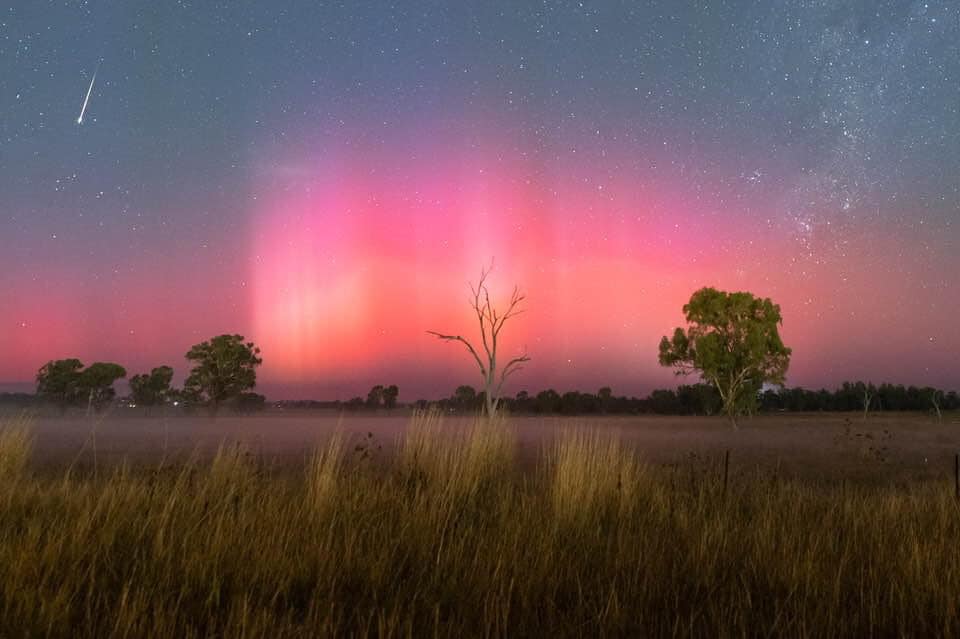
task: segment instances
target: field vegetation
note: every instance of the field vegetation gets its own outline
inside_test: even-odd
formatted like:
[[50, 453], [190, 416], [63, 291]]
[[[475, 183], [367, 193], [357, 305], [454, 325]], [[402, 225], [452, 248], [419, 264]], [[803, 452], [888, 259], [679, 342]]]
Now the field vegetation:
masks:
[[364, 438], [335, 435], [299, 466], [275, 466], [239, 445], [225, 445], [211, 458], [158, 459], [155, 464], [37, 468], [30, 461], [30, 424], [28, 419], [8, 420], [0, 433], [0, 626], [3, 636], [135, 637], [252, 636], [742, 636], [749, 635], [943, 636], [960, 634], [960, 552], [960, 508], [949, 481], [889, 485], [785, 479], [762, 470], [734, 470], [726, 480], [723, 465], [705, 464], [678, 469], [648, 465], [614, 435], [574, 429], [546, 444], [534, 468], [518, 463], [515, 435], [507, 418], [451, 430], [438, 412], [418, 412], [396, 448], [385, 454]]

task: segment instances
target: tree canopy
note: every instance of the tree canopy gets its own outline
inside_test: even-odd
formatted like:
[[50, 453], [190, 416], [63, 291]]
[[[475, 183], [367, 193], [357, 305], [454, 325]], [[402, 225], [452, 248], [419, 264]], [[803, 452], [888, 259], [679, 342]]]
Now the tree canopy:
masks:
[[759, 393], [764, 383], [783, 384], [792, 352], [781, 340], [778, 329], [782, 322], [780, 307], [767, 298], [760, 299], [747, 292], [728, 293], [711, 288], [702, 288], [694, 293], [683, 309], [688, 325], [686, 329], [678, 327], [671, 338], [664, 336], [659, 344], [659, 361], [661, 365], [674, 367], [678, 374], [699, 373], [704, 380], [715, 386], [720, 395], [723, 411], [736, 427], [736, 415], [755, 410]]
[[399, 389], [397, 385], [389, 385], [383, 389], [382, 395], [384, 408], [391, 409], [396, 408], [397, 401], [399, 394]]
[[376, 385], [372, 387], [367, 396], [366, 405], [371, 408], [378, 408], [383, 404], [384, 390], [383, 385]]
[[223, 334], [195, 345], [188, 351], [185, 357], [194, 364], [184, 384], [184, 395], [193, 401], [209, 403], [215, 413], [221, 403], [254, 388], [256, 381], [256, 368], [263, 362], [259, 356], [260, 350], [253, 342], [246, 342], [242, 335], [234, 334]]
[[168, 366], [161, 366], [152, 369], [150, 373], [134, 375], [130, 380], [131, 395], [134, 403], [141, 406], [150, 407], [165, 404], [171, 396], [172, 391], [171, 384], [174, 370]]
[[78, 388], [82, 397], [86, 398], [88, 410], [101, 408], [115, 397], [115, 391], [113, 384], [118, 380], [126, 377], [126, 370], [118, 364], [109, 362], [95, 362], [80, 372], [78, 380]]
[[80, 372], [83, 367], [82, 363], [79, 359], [71, 358], [72, 359], [52, 360], [43, 365], [36, 374], [37, 396], [57, 404], [63, 410], [69, 405], [76, 401], [79, 395], [79, 386]]

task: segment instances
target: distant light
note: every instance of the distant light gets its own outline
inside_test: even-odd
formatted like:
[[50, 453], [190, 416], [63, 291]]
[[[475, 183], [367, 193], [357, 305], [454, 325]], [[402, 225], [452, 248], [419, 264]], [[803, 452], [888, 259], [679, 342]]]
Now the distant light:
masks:
[[173, 407], [174, 405], [175, 407], [179, 405], [179, 402], [178, 401], [174, 401], [173, 403]]

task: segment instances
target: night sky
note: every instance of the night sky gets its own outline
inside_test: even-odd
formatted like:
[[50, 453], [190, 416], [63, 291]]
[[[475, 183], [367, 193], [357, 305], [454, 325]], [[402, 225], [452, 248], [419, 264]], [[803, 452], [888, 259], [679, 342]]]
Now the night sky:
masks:
[[681, 307], [695, 289], [707, 285], [770, 296], [783, 307], [783, 339], [795, 351], [787, 383], [820, 388], [849, 378], [960, 388], [960, 3], [821, 0], [608, 2], [424, 1], [327, 3], [301, 0], [262, 2], [48, 2], [16, 0], [0, 12], [0, 380], [13, 389], [52, 357], [118, 361], [132, 374], [167, 363], [183, 378], [189, 345], [218, 333], [240, 332], [263, 347], [259, 388], [271, 397], [349, 398], [377, 383], [398, 383], [402, 400], [444, 395], [480, 377], [463, 349], [429, 337], [425, 330], [472, 332], [467, 284], [493, 256], [492, 293], [504, 300], [516, 282], [528, 293], [527, 312], [504, 329], [508, 354], [527, 349], [533, 360], [507, 390], [612, 386], [617, 394], [639, 394], [677, 381], [657, 364], [657, 341], [682, 322]]

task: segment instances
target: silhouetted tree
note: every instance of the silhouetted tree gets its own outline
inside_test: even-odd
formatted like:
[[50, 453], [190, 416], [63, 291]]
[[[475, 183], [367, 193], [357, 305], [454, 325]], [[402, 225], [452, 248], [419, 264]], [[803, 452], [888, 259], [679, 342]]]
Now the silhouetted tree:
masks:
[[649, 404], [652, 412], [660, 414], [678, 414], [680, 411], [680, 404], [678, 400], [677, 395], [673, 390], [661, 389], [654, 389], [649, 396]]
[[960, 409], [960, 395], [955, 391], [951, 391], [946, 394], [944, 401], [944, 410], [956, 410]]
[[782, 392], [778, 392], [772, 389], [768, 389], [761, 394], [760, 403], [761, 410], [770, 412], [784, 410], [784, 406]]
[[716, 388], [708, 384], [694, 384], [692, 385], [682, 385], [678, 387], [676, 393], [679, 406], [679, 413], [687, 415], [711, 415], [720, 411], [722, 407], [722, 402]]
[[901, 411], [908, 409], [908, 400], [906, 388], [902, 385], [895, 385], [886, 383], [879, 386], [877, 394], [877, 399], [880, 409], [892, 411]]
[[607, 413], [610, 409], [612, 401], [612, 388], [604, 386], [599, 389], [597, 395], [599, 402], [599, 408], [601, 413]]
[[266, 400], [265, 396], [254, 392], [241, 392], [230, 400], [230, 404], [236, 412], [245, 413], [250, 413], [264, 410], [266, 406]]
[[473, 410], [481, 405], [478, 400], [478, 396], [475, 389], [468, 385], [461, 385], [456, 388], [450, 402], [455, 409], [463, 411]]
[[535, 411], [539, 413], [548, 413], [559, 412], [561, 404], [561, 397], [554, 389], [548, 389], [537, 393], [535, 400]]
[[115, 390], [112, 385], [118, 380], [126, 377], [126, 370], [118, 364], [107, 362], [95, 362], [80, 372], [77, 384], [80, 394], [87, 400], [87, 411], [88, 415], [94, 409], [99, 410], [115, 397]]
[[383, 404], [384, 388], [382, 385], [374, 385], [368, 393], [366, 401], [367, 408], [378, 408]]
[[245, 342], [243, 336], [235, 334], [224, 334], [193, 346], [186, 354], [186, 358], [195, 364], [184, 384], [184, 393], [194, 401], [203, 401], [209, 403], [215, 415], [221, 403], [255, 387], [256, 379], [256, 368], [263, 362], [259, 356], [260, 350], [253, 342]]
[[23, 409], [36, 405], [37, 401], [40, 398], [35, 394], [19, 392], [4, 392], [0, 394], [0, 406], [11, 406]]
[[698, 373], [717, 388], [721, 398], [724, 412], [736, 429], [736, 416], [753, 408], [763, 383], [783, 384], [792, 351], [782, 343], [778, 330], [781, 321], [780, 308], [769, 299], [759, 299], [746, 292], [729, 293], [710, 288], [703, 288], [694, 293], [683, 309], [688, 325], [687, 331], [677, 327], [671, 340], [663, 336], [659, 349], [660, 365], [676, 367], [678, 374]]
[[383, 389], [383, 403], [385, 408], [392, 409], [396, 407], [399, 392], [398, 385], [389, 385]]
[[135, 404], [149, 408], [155, 406], [164, 405], [172, 398], [171, 385], [174, 370], [168, 366], [161, 366], [152, 369], [150, 373], [134, 375], [130, 380], [131, 398]]
[[76, 402], [80, 392], [79, 387], [80, 371], [83, 367], [82, 361], [76, 359], [51, 360], [41, 367], [36, 375], [37, 391], [38, 396], [57, 405], [63, 413], [66, 407]]
[[483, 381], [484, 404], [487, 416], [492, 417], [496, 414], [503, 385], [509, 376], [522, 368], [522, 364], [530, 360], [525, 354], [511, 359], [498, 372], [498, 349], [500, 332], [507, 320], [523, 312], [520, 306], [525, 298], [515, 286], [505, 312], [500, 314], [492, 305], [486, 284], [490, 269], [482, 269], [477, 287], [470, 286], [473, 297], [471, 304], [479, 323], [484, 356], [483, 359], [469, 340], [459, 335], [448, 335], [433, 331], [427, 332], [443, 340], [458, 341], [464, 344], [478, 365]]

